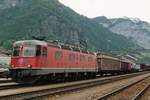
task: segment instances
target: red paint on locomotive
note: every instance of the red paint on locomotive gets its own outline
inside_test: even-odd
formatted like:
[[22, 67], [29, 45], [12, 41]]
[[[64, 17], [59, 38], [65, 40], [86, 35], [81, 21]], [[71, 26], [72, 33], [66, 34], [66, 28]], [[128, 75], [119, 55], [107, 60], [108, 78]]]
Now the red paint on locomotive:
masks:
[[[26, 68], [39, 69], [65, 69], [78, 69], [91, 70], [89, 69], [95, 70], [96, 68], [96, 55], [94, 54], [84, 53], [77, 51], [64, 49], [53, 45], [49, 46], [48, 45], [46, 42], [34, 40], [32, 41], [22, 41], [15, 43], [14, 48], [14, 52], [11, 62], [12, 60], [11, 64], [12, 68], [21, 68], [28, 69]], [[35, 44], [30, 42], [36, 42]], [[43, 47], [42, 43], [45, 44]], [[40, 43], [41, 45], [37, 44]], [[31, 52], [33, 53], [30, 53]]]

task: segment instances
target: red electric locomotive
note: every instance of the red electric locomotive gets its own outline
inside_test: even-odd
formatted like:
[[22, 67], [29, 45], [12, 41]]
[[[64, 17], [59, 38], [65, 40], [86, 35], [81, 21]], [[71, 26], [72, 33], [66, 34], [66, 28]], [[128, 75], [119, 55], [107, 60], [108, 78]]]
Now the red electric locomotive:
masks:
[[78, 77], [75, 75], [83, 75], [87, 74], [90, 76], [96, 75], [97, 67], [96, 59], [96, 54], [94, 53], [89, 53], [88, 51], [84, 50], [80, 50], [80, 48], [70, 46], [55, 44], [48, 42], [36, 40], [25, 40], [23, 41], [18, 41], [14, 43], [13, 48], [13, 52], [11, 62], [10, 76], [11, 76], [14, 81], [21, 83], [32, 83], [36, 82], [40, 78], [44, 76], [51, 78], [54, 77], [58, 76], [65, 77], [65, 76], [70, 77]]

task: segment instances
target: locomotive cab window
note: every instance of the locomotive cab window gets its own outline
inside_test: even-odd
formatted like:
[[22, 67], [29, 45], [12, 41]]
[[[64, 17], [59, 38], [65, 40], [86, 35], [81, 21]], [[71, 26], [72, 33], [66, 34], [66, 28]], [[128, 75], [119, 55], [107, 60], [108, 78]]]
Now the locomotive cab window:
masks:
[[13, 50], [13, 56], [19, 56], [19, 47], [14, 47]]

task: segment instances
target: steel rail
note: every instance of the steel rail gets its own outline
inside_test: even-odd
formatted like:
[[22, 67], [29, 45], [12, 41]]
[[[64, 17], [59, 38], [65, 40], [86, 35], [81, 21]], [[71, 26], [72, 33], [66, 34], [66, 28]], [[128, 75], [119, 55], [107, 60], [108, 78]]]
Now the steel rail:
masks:
[[4, 80], [0, 80], [0, 83], [8, 83], [13, 81], [11, 80], [6, 80], [8, 79]]
[[12, 89], [16, 89], [24, 86], [16, 83], [2, 83], [4, 84], [0, 84], [0, 90]]
[[132, 100], [141, 100], [139, 99], [143, 96], [141, 95], [145, 95], [144, 94], [148, 89], [149, 87], [150, 89], [150, 83], [144, 87], [137, 95], [132, 98]]

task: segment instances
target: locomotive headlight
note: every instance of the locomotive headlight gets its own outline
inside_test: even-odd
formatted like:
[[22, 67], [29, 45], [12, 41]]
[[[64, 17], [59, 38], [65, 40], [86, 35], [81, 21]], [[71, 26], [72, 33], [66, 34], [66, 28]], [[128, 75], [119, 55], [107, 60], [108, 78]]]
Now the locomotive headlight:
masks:
[[31, 68], [33, 66], [31, 65], [27, 65], [28, 68]]

